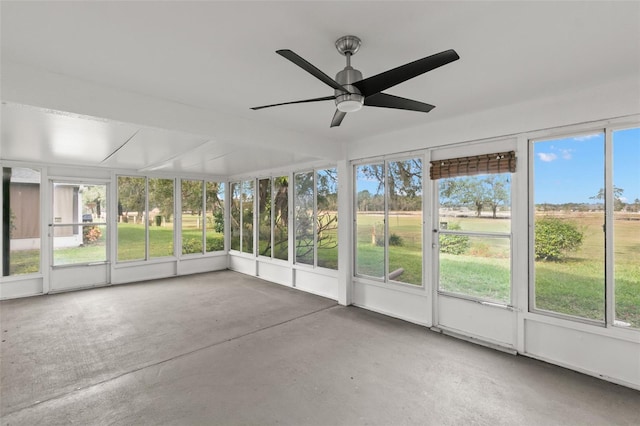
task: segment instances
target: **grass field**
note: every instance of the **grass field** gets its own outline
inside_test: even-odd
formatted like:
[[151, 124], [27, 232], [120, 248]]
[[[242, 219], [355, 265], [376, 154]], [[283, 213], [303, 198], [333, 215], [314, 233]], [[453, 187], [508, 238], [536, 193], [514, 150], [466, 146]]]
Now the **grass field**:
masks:
[[[597, 320], [604, 320], [604, 263], [602, 215], [584, 213], [574, 219], [585, 235], [582, 247], [562, 262], [535, 261], [536, 284], [535, 293], [536, 308]], [[507, 303], [509, 299], [509, 271], [508, 240], [473, 238], [468, 251], [462, 255], [440, 254], [440, 285], [444, 290]], [[615, 220], [614, 235], [616, 319], [640, 329], [640, 220]], [[389, 246], [389, 270], [405, 269], [396, 281], [418, 285], [423, 283], [422, 271], [421, 222], [419, 216], [399, 215], [390, 218], [390, 234], [400, 237], [401, 245]], [[380, 237], [382, 228], [382, 216], [360, 214], [358, 218], [356, 271], [360, 274], [376, 277], [384, 277], [384, 248], [372, 243], [372, 230]], [[131, 224], [118, 224], [118, 260], [144, 259], [144, 226]], [[173, 228], [151, 226], [150, 231], [150, 257], [159, 257], [172, 255]], [[501, 232], [508, 230], [509, 220], [467, 217], [463, 218], [446, 219], [449, 223], [456, 222], [465, 230]], [[35, 251], [12, 252], [11, 274], [37, 272], [39, 264], [39, 253]], [[104, 255], [104, 241], [95, 245], [57, 250], [55, 260], [74, 259], [93, 259]], [[201, 252], [201, 232], [194, 221], [183, 228], [183, 241], [196, 241], [192, 249]], [[337, 268], [337, 248], [318, 249], [318, 265], [331, 268]], [[210, 233], [207, 239], [213, 247], [222, 247], [222, 235]]]

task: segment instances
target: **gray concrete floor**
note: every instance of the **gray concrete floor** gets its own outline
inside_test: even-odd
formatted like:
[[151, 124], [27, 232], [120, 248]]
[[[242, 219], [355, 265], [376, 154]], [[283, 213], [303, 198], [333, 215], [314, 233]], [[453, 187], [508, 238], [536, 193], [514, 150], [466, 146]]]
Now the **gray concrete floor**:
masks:
[[527, 358], [513, 356], [428, 331], [422, 327], [357, 308], [337, 306], [336, 302], [228, 271], [224, 271], [142, 283], [1, 302], [0, 414], [3, 425], [67, 424], [268, 425], [494, 425], [501, 424], [560, 425], [640, 425], [640, 392]]

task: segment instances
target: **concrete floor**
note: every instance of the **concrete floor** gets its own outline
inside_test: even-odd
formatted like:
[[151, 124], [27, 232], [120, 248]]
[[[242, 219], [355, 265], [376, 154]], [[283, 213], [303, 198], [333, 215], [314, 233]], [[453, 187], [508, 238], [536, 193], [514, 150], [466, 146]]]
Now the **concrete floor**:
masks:
[[232, 272], [224, 271], [142, 283], [1, 302], [1, 420], [3, 425], [68, 424], [102, 424], [135, 425], [151, 424], [294, 425], [468, 425], [526, 424], [535, 425], [640, 425], [640, 392], [537, 361], [506, 354], [428, 331], [418, 326], [353, 307], [340, 307], [333, 301]]

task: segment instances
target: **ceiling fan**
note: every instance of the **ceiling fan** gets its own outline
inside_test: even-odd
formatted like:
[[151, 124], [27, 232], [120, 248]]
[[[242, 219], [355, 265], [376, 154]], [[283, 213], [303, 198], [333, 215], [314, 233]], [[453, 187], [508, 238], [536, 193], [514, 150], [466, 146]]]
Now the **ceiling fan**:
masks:
[[334, 100], [337, 107], [331, 123], [331, 127], [339, 126], [347, 113], [358, 111], [364, 106], [400, 109], [427, 113], [432, 110], [435, 106], [421, 102], [384, 93], [382, 91], [434, 69], [459, 59], [458, 53], [451, 49], [429, 56], [370, 77], [363, 79], [360, 71], [351, 67], [351, 57], [360, 49], [361, 41], [357, 36], [347, 35], [338, 39], [335, 44], [338, 52], [346, 57], [346, 67], [333, 79], [313, 65], [292, 51], [287, 49], [275, 51], [277, 53], [300, 67], [334, 89], [334, 95], [323, 97], [261, 106], [250, 108], [254, 110], [284, 105]]

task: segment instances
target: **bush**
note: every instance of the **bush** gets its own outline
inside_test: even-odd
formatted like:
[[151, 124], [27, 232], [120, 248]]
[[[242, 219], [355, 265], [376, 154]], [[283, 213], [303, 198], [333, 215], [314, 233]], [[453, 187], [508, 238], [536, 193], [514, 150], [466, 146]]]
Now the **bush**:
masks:
[[97, 242], [102, 235], [101, 231], [98, 227], [94, 226], [83, 226], [83, 244], [88, 245]]
[[[439, 238], [440, 252], [449, 254], [458, 255], [465, 254], [463, 253], [467, 252], [470, 246], [470, 240], [468, 236], [462, 235], [440, 234]], [[461, 226], [457, 223], [449, 223], [447, 227], [448, 230], [460, 230]]]
[[206, 241], [206, 250], [207, 252], [224, 250], [224, 241], [223, 237], [219, 236], [207, 236]]
[[582, 245], [583, 239], [583, 234], [575, 223], [564, 219], [550, 217], [546, 217], [535, 221], [535, 242], [534, 244], [536, 260], [552, 260], [556, 261], [561, 260], [566, 257], [567, 253], [576, 250]]
[[[389, 237], [389, 246], [401, 246], [403, 245], [403, 241], [402, 237], [394, 233], [392, 233]], [[384, 237], [381, 235], [376, 235], [376, 246], [383, 247], [384, 245]]]

